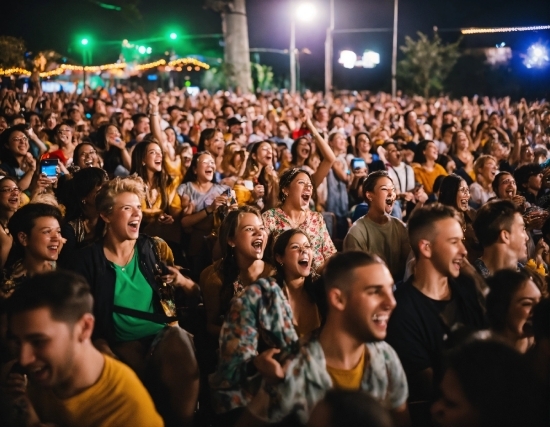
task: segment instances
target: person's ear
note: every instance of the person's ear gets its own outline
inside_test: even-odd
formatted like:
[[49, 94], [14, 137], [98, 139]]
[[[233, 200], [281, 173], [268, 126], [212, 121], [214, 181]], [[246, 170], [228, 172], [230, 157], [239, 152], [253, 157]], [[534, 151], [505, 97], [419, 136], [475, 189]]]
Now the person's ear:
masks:
[[510, 243], [510, 232], [507, 230], [504, 229], [500, 231], [499, 236], [499, 240], [503, 243], [507, 245], [511, 244]]
[[19, 232], [17, 235], [19, 242], [23, 247], [26, 247], [28, 244], [27, 234], [23, 232]]
[[100, 216], [103, 221], [107, 224], [111, 223], [110, 222], [109, 216], [108, 215], [104, 213], [100, 213]]
[[279, 255], [275, 255], [275, 259], [276, 263], [282, 266], [283, 264], [283, 258]]
[[346, 306], [346, 300], [344, 292], [338, 288], [330, 288], [327, 293], [327, 300], [329, 305], [339, 311], [344, 311]]
[[424, 258], [430, 259], [432, 256], [433, 250], [432, 243], [426, 239], [422, 239], [418, 242], [418, 246], [419, 252]]
[[372, 202], [373, 197], [373, 193], [369, 191], [366, 191], [364, 194], [365, 199], [369, 201], [370, 202]]
[[89, 313], [85, 313], [75, 326], [75, 331], [77, 338], [78, 342], [83, 342], [87, 340], [91, 340], [92, 335], [94, 327], [95, 321], [93, 314]]

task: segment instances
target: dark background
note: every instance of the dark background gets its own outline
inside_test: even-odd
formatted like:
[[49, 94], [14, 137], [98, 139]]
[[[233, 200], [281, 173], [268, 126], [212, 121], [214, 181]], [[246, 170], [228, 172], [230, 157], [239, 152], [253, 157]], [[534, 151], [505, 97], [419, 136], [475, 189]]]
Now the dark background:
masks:
[[[143, 43], [153, 48], [152, 60], [156, 59], [172, 46], [180, 56], [196, 54], [209, 58], [223, 57], [223, 45], [218, 38], [182, 40], [181, 34], [221, 34], [221, 20], [219, 14], [204, 8], [203, 0], [142, 0], [139, 6], [141, 20], [128, 20], [119, 12], [105, 9], [88, 0], [13, 0], [9, 3], [3, 2], [0, 10], [1, 34], [23, 37], [30, 51], [53, 49], [67, 56], [74, 62], [81, 62], [79, 42], [82, 37], [90, 38], [94, 64], [108, 63], [117, 61], [122, 39], [133, 41], [153, 37], [162, 37], [162, 41]], [[403, 45], [405, 35], [414, 36], [419, 30], [432, 36], [434, 26], [439, 27], [441, 37], [450, 42], [456, 41], [460, 35], [458, 31], [444, 31], [464, 27], [532, 26], [550, 24], [550, 4], [548, 0], [499, 1], [492, 0], [401, 0], [399, 4], [399, 45]], [[522, 32], [464, 36], [460, 47], [464, 50], [492, 46], [501, 42], [512, 48], [513, 58], [509, 65], [492, 71], [479, 60], [469, 56], [462, 58], [449, 80], [449, 90], [455, 95], [480, 93], [490, 95], [510, 94], [514, 96], [543, 97], [550, 93], [550, 69], [526, 69], [520, 57], [532, 43], [540, 42], [550, 50], [550, 30], [536, 32]], [[390, 90], [390, 76], [392, 32], [360, 34], [334, 34], [334, 86], [341, 89], [353, 89]], [[258, 47], [282, 49], [288, 48], [290, 27], [289, 21], [290, 5], [289, 0], [247, 0], [250, 47]], [[302, 82], [311, 89], [322, 89], [324, 80], [324, 41], [328, 19], [328, 0], [312, 0], [318, 7], [318, 13], [313, 21], [305, 23], [297, 21], [296, 41], [299, 49], [307, 47], [313, 54], [300, 56]], [[335, 0], [336, 29], [372, 27], [391, 28], [393, 24], [393, 0]], [[347, 70], [335, 62], [342, 49], [350, 49], [359, 53], [369, 48], [381, 54], [381, 64], [373, 69], [359, 69]], [[276, 81], [281, 83], [288, 79], [288, 56], [262, 52], [259, 56], [260, 62], [273, 67]], [[176, 42], [169, 41], [168, 34], [173, 31], [181, 35]]]

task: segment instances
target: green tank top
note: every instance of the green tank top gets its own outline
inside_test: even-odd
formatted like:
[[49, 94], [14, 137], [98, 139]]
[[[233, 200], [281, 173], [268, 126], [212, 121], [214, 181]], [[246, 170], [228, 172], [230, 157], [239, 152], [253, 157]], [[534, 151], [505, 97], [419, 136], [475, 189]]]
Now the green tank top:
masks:
[[[136, 250], [128, 264], [123, 267], [112, 263], [116, 273], [114, 305], [150, 313], [155, 313], [153, 302], [153, 290], [139, 268], [139, 258]], [[116, 336], [117, 341], [129, 341], [138, 340], [150, 336], [155, 335], [163, 329], [164, 325], [147, 320], [119, 313], [113, 313], [113, 318]]]

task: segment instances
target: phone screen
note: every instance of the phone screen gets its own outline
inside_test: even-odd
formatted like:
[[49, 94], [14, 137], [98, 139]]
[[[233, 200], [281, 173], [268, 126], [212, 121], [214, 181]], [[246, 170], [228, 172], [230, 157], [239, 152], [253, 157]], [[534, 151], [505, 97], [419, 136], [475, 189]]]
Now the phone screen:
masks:
[[353, 158], [351, 162], [351, 168], [355, 170], [356, 169], [366, 168], [366, 163], [364, 159], [360, 158]]
[[41, 161], [40, 168], [40, 173], [44, 174], [48, 177], [56, 177], [57, 175], [57, 170], [58, 162], [59, 161], [51, 159], [53, 160], [45, 160]]

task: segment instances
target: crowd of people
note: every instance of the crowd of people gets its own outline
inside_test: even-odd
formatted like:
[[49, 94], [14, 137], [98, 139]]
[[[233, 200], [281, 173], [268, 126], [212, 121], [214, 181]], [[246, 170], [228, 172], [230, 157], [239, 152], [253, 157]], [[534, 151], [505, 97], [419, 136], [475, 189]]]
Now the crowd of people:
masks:
[[0, 94], [0, 269], [1, 424], [9, 426], [256, 426], [272, 425], [416, 427], [548, 426], [550, 395], [550, 305], [547, 281], [550, 264], [550, 104], [519, 99], [391, 97], [384, 93], [345, 93], [325, 98], [320, 94], [205, 92], [192, 96], [183, 90], [152, 91], [123, 86], [71, 94], [1, 89]]

